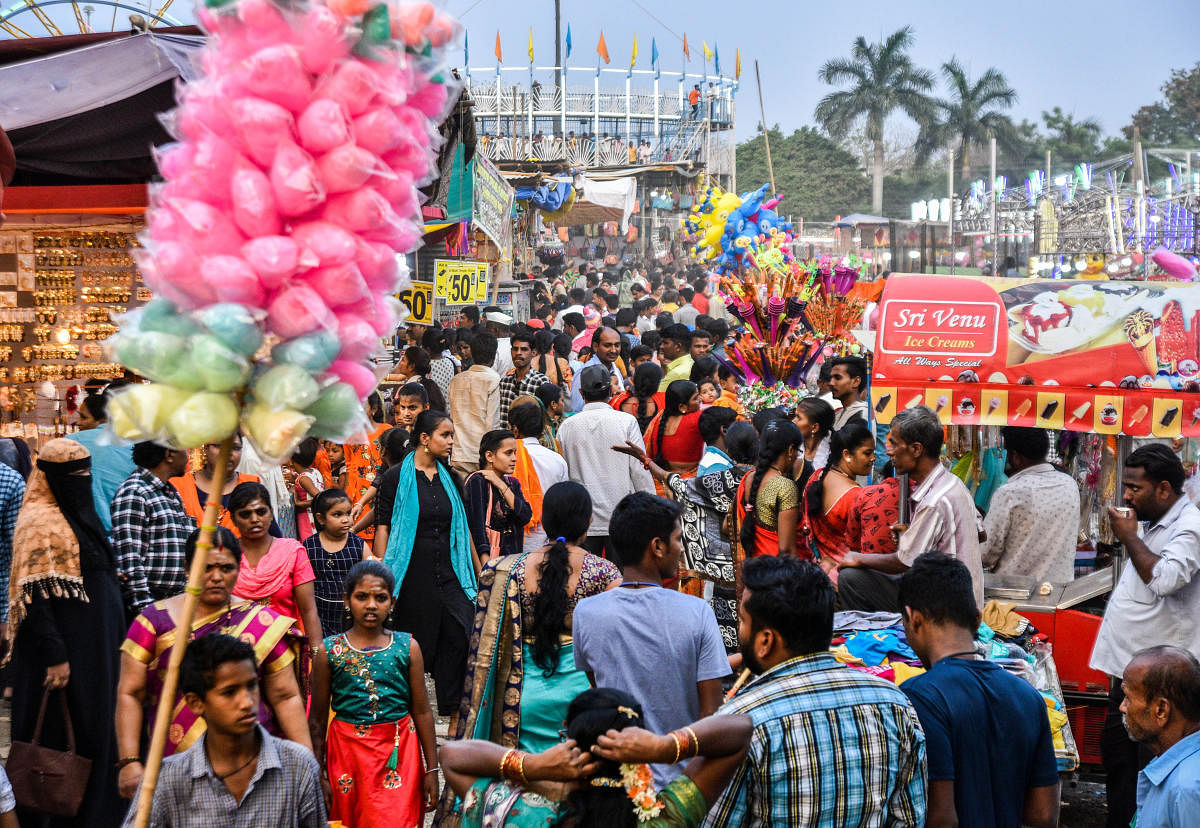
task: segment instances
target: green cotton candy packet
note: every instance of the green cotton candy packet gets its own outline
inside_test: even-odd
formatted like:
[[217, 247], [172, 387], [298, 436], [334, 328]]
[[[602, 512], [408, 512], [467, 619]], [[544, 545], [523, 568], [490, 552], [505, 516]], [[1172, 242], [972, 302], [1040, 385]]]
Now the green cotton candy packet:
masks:
[[381, 52], [392, 49], [391, 26], [390, 17], [387, 5], [383, 3], [379, 3], [369, 9], [362, 17], [362, 35], [354, 47], [354, 53], [367, 59], [380, 60], [384, 57]]

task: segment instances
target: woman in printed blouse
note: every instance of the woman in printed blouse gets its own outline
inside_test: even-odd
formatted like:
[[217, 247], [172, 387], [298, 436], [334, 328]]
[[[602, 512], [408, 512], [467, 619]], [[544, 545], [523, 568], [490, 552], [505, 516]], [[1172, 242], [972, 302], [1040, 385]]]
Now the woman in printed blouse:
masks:
[[[616, 565], [585, 550], [582, 545], [591, 519], [592, 501], [584, 485], [569, 481], [550, 486], [543, 499], [542, 524], [551, 543], [535, 552], [490, 560], [483, 568], [472, 636], [463, 700], [460, 708], [458, 738], [484, 738], [507, 746], [540, 752], [560, 740], [558, 732], [571, 699], [590, 686], [586, 674], [575, 667], [571, 634], [573, 611], [579, 601], [617, 586], [622, 580]], [[514, 715], [490, 716], [498, 704]], [[515, 593], [506, 587], [510, 580], [516, 585]]]
[[[631, 695], [609, 687], [585, 690], [569, 704], [565, 741], [539, 753], [529, 753], [483, 741], [468, 740], [444, 743], [441, 750], [442, 767], [451, 791], [462, 799], [462, 828], [531, 828], [554, 825], [575, 828], [697, 828], [743, 760], [753, 728], [749, 717], [742, 715], [713, 715], [662, 737], [639, 727], [645, 723], [640, 705]], [[648, 762], [668, 762], [679, 756], [691, 758], [683, 773], [656, 792]]]

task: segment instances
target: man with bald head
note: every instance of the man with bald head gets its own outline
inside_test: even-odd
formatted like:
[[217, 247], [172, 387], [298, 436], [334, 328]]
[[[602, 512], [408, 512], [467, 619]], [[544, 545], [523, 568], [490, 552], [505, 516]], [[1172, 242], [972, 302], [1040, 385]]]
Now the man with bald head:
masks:
[[1144, 649], [1135, 654], [1124, 671], [1122, 685], [1125, 696], [1120, 708], [1130, 737], [1150, 750], [1155, 756], [1138, 775], [1136, 825], [1175, 828], [1196, 825], [1200, 811], [1200, 663], [1191, 653], [1175, 647], [1162, 645]]

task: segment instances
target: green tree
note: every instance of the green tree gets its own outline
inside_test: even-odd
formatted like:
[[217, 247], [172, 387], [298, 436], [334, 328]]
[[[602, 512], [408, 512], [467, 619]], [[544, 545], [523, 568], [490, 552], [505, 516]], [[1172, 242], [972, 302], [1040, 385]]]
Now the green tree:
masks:
[[1191, 68], [1175, 70], [1161, 88], [1163, 101], [1142, 107], [1133, 115], [1131, 124], [1123, 129], [1126, 138], [1131, 138], [1134, 126], [1139, 128], [1143, 141], [1162, 146], [1194, 145], [1200, 142], [1200, 62]]
[[[865, 208], [869, 199], [869, 183], [854, 155], [814, 128], [804, 127], [785, 137], [777, 125], [770, 130], [771, 153], [776, 176], [776, 189], [786, 196], [778, 209], [781, 214], [812, 221], [830, 221], [838, 214], [845, 215]], [[736, 159], [740, 190], [752, 190], [769, 181], [763, 135], [760, 128], [759, 135], [738, 145]]]
[[866, 137], [874, 144], [874, 162], [872, 170], [872, 212], [882, 211], [884, 170], [884, 126], [887, 116], [901, 110], [923, 127], [933, 124], [936, 108], [929, 94], [935, 82], [929, 71], [914, 66], [908, 53], [913, 41], [913, 29], [905, 26], [878, 43], [868, 43], [862, 35], [855, 39], [850, 57], [828, 60], [818, 72], [818, 78], [828, 85], [847, 87], [826, 95], [816, 106], [815, 117], [830, 135], [839, 139], [845, 136], [859, 120], [865, 120]]
[[1057, 106], [1051, 111], [1041, 113], [1047, 135], [1044, 147], [1052, 153], [1052, 164], [1056, 158], [1071, 164], [1096, 160], [1101, 152], [1102, 127], [1094, 117], [1076, 121], [1073, 115], [1064, 112]]
[[1002, 110], [1011, 108], [1017, 102], [1017, 94], [999, 70], [991, 67], [973, 82], [956, 58], [943, 65], [942, 71], [949, 88], [949, 97], [935, 101], [939, 114], [937, 122], [925, 130], [918, 142], [921, 159], [926, 158], [931, 151], [939, 147], [952, 146], [961, 171], [960, 182], [972, 181], [972, 155], [994, 137], [1002, 149], [1011, 151], [1019, 146], [1018, 133], [1011, 120]]

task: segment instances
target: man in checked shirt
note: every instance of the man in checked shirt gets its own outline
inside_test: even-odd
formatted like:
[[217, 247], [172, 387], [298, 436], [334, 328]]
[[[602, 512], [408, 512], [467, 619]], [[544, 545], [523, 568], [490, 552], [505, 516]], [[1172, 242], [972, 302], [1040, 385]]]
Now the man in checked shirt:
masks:
[[135, 444], [131, 457], [138, 468], [118, 487], [112, 503], [112, 537], [126, 609], [132, 617], [151, 603], [177, 594], [186, 586], [185, 547], [187, 538], [196, 527], [194, 521], [185, 511], [179, 494], [169, 482], [170, 478], [181, 476], [187, 467], [187, 452], [169, 449], [148, 441]]

